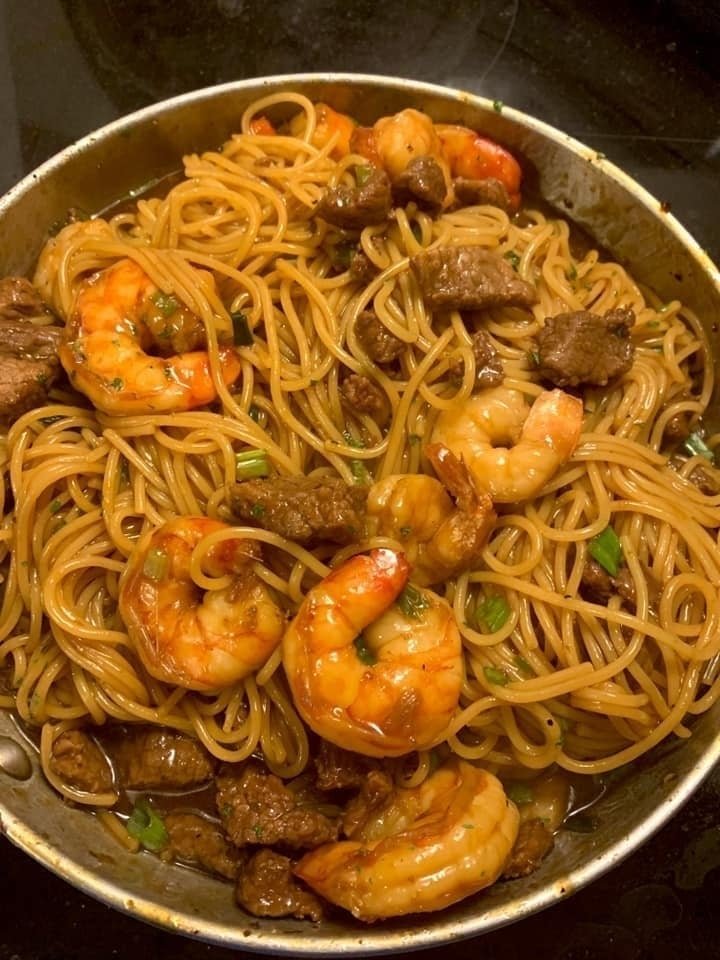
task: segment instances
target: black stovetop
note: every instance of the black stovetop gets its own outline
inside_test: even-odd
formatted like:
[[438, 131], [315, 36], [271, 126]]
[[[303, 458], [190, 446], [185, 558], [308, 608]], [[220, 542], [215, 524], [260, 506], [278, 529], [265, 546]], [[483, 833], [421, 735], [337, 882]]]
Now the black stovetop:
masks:
[[[91, 130], [138, 107], [190, 89], [236, 79], [276, 73], [342, 71], [388, 74], [448, 84], [506, 102], [562, 129], [606, 154], [666, 203], [717, 262], [720, 257], [720, 8], [718, 0], [573, 3], [569, 0], [419, 0], [409, 3], [325, 0], [0, 0], [0, 189], [4, 190], [51, 154]], [[718, 770], [681, 813], [639, 852], [594, 885], [547, 912], [483, 938], [427, 952], [451, 960], [480, 955], [489, 960], [511, 960], [527, 953], [535, 960], [660, 960], [720, 957], [720, 812], [720, 774]], [[2, 840], [0, 846], [0, 960], [133, 960], [165, 954], [179, 960], [225, 960], [233, 953], [157, 931], [81, 895]]]

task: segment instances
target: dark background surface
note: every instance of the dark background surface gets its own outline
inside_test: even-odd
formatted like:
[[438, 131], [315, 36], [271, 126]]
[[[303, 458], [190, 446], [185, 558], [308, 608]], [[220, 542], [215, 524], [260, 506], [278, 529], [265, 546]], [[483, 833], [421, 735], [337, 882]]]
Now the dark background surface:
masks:
[[[575, 4], [567, 0], [488, 0], [484, 2], [428, 0], [406, 4], [343, 0], [61, 0], [0, 0], [0, 192], [49, 156], [87, 132], [138, 107], [190, 89], [236, 79], [284, 72], [340, 70], [400, 75], [464, 88], [529, 112], [601, 150], [665, 202], [717, 262], [720, 254], [720, 9], [719, 0]], [[528, 955], [534, 960], [665, 960], [671, 958], [720, 958], [720, 770], [674, 821], [624, 864], [585, 891], [538, 916], [475, 941], [426, 952], [426, 957], [508, 959]], [[0, 960], [89, 960], [103, 956], [127, 960], [165, 955], [181, 960], [218, 960], [241, 955], [159, 932], [82, 896], [0, 840]]]

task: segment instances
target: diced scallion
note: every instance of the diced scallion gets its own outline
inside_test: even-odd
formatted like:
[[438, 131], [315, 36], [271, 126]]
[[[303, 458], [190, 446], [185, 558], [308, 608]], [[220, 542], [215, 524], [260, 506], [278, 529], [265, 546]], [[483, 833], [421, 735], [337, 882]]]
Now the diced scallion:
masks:
[[163, 550], [159, 548], [151, 548], [148, 552], [143, 567], [143, 575], [152, 580], [158, 581], [163, 579], [167, 572], [169, 559], [167, 553]]
[[180, 305], [177, 299], [171, 294], [166, 294], [159, 290], [152, 298], [153, 302], [163, 316], [167, 318], [171, 316], [178, 310]]
[[507, 796], [511, 800], [517, 805], [524, 805], [532, 802], [534, 798], [533, 789], [527, 784], [519, 782], [515, 782], [506, 785], [505, 791]]
[[403, 613], [406, 616], [416, 619], [420, 618], [424, 610], [430, 605], [429, 601], [423, 592], [419, 590], [411, 584], [407, 584], [397, 599], [397, 603]]
[[358, 187], [363, 187], [369, 180], [372, 174], [372, 168], [368, 165], [359, 165], [355, 167], [355, 177]]
[[612, 527], [608, 526], [599, 534], [591, 540], [588, 549], [591, 556], [596, 561], [612, 576], [616, 576], [618, 572], [622, 558], [622, 546], [618, 537]]
[[482, 669], [485, 677], [489, 683], [502, 686], [506, 685], [510, 679], [504, 671], [495, 667], [487, 666]]
[[155, 812], [146, 799], [142, 798], [137, 801], [127, 822], [127, 831], [134, 838], [146, 849], [153, 852], [158, 852], [166, 846], [169, 838], [163, 819]]
[[357, 484], [368, 484], [371, 482], [371, 478], [370, 474], [362, 460], [356, 459], [350, 460], [350, 468], [354, 479]]
[[267, 457], [266, 451], [259, 449], [252, 449], [235, 454], [236, 466], [236, 480], [241, 481], [256, 478], [268, 477], [270, 473], [270, 466]]
[[511, 265], [516, 272], [521, 262], [521, 256], [512, 250], [506, 252], [503, 256]]
[[231, 313], [231, 319], [233, 327], [233, 341], [236, 346], [252, 346], [254, 341], [252, 333], [250, 329], [246, 315], [241, 312]]
[[686, 452], [691, 456], [701, 456], [711, 463], [714, 463], [714, 452], [708, 447], [699, 433], [695, 432], [690, 434], [684, 442], [683, 446]]
[[501, 629], [507, 621], [510, 615], [510, 608], [505, 598], [499, 595], [491, 595], [478, 602], [475, 608], [475, 622], [478, 627], [492, 633]]
[[354, 640], [354, 644], [358, 658], [364, 665], [372, 665], [377, 663], [377, 658], [371, 649], [367, 645], [366, 639], [361, 632]]

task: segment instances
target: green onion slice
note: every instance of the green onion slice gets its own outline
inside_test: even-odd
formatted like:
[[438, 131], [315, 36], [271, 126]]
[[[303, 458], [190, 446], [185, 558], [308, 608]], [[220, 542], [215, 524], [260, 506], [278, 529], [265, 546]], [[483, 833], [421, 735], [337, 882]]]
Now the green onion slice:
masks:
[[350, 468], [354, 479], [357, 484], [369, 484], [372, 478], [363, 461], [358, 459], [354, 459], [350, 461]]
[[683, 445], [684, 449], [691, 456], [700, 455], [711, 463], [714, 463], [714, 452], [708, 447], [699, 433], [695, 432], [688, 436]]
[[424, 593], [411, 584], [407, 584], [403, 590], [399, 595], [396, 602], [405, 616], [415, 619], [419, 619], [424, 611], [430, 606], [430, 602]]
[[508, 683], [510, 679], [504, 671], [491, 666], [489, 667], [484, 667], [483, 671], [486, 678], [489, 683], [497, 685], [504, 686]]
[[368, 165], [359, 165], [355, 167], [355, 177], [358, 187], [363, 187], [369, 180], [372, 174], [372, 167]]
[[534, 798], [534, 794], [532, 788], [527, 784], [520, 782], [514, 782], [506, 785], [505, 790], [507, 797], [517, 805], [523, 805], [533, 802]]
[[241, 312], [231, 313], [231, 317], [233, 328], [233, 338], [235, 346], [252, 346], [254, 341], [253, 335], [250, 329], [246, 315]]
[[241, 481], [256, 478], [267, 477], [270, 473], [270, 466], [267, 457], [266, 451], [261, 449], [251, 449], [235, 455], [236, 465], [236, 480]]
[[163, 550], [159, 548], [153, 548], [148, 551], [143, 567], [143, 574], [148, 578], [155, 581], [161, 580], [167, 575], [169, 560], [167, 553]]
[[179, 301], [171, 294], [166, 294], [161, 291], [158, 291], [151, 299], [164, 318], [169, 318], [179, 309], [180, 305]]
[[127, 832], [139, 842], [146, 849], [153, 852], [159, 852], [167, 845], [169, 837], [163, 820], [153, 809], [145, 798], [141, 798], [136, 803], [127, 822]]
[[622, 546], [618, 537], [612, 527], [608, 526], [601, 533], [591, 540], [588, 549], [590, 554], [612, 577], [617, 575], [622, 558]]
[[366, 639], [361, 632], [354, 640], [354, 644], [358, 658], [363, 664], [370, 665], [377, 663], [377, 658], [371, 649], [367, 645]]
[[505, 598], [499, 595], [492, 595], [485, 598], [475, 606], [475, 620], [478, 627], [485, 630], [490, 633], [494, 633], [503, 627], [507, 621], [510, 615], [510, 608]]

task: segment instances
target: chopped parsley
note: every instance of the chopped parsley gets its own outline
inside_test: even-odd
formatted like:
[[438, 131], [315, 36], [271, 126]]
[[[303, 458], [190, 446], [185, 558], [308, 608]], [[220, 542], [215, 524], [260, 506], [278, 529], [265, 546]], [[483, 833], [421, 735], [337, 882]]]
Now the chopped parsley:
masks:
[[114, 379], [108, 382], [108, 386], [112, 389], [118, 391], [122, 389], [124, 385], [124, 381], [119, 377], [115, 377]]
[[152, 297], [152, 301], [158, 309], [162, 316], [167, 318], [173, 315], [179, 309], [180, 305], [179, 301], [171, 294], [166, 294], [161, 291], [157, 291], [155, 295]]

